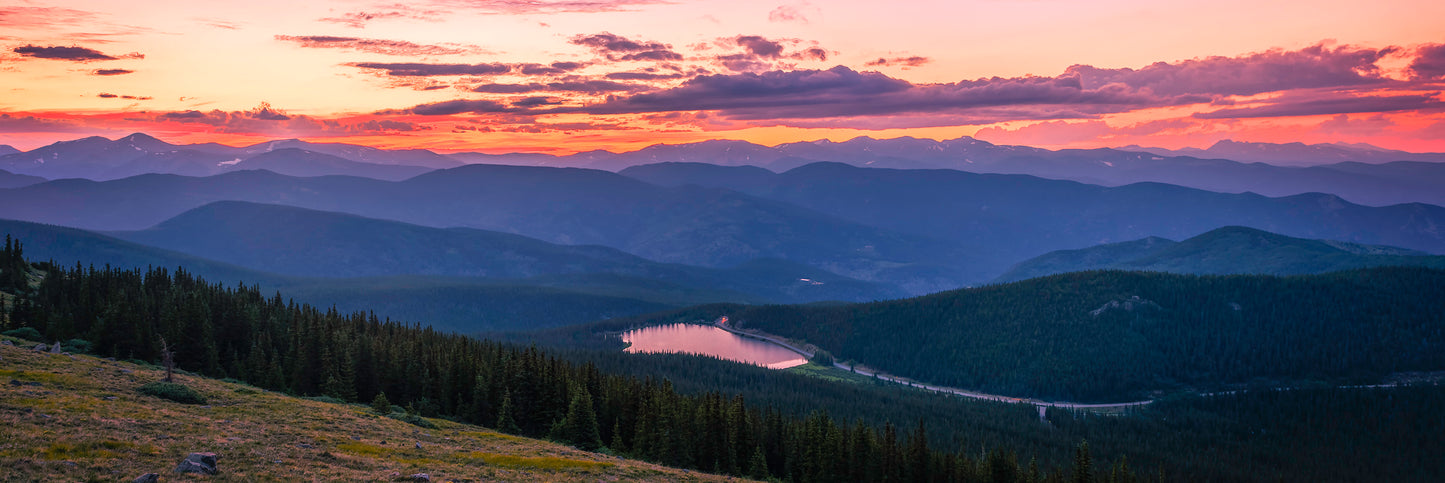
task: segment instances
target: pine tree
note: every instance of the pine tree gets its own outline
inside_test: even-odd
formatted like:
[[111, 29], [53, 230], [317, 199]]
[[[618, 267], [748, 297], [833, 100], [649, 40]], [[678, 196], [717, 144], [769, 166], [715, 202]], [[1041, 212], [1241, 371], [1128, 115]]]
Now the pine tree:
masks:
[[512, 416], [512, 405], [510, 389], [504, 395], [498, 414], [499, 413], [496, 429], [502, 432], [512, 434], [518, 434], [520, 430]]
[[1092, 467], [1092, 462], [1087, 441], [1085, 440], [1077, 447], [1072, 472], [1071, 483], [1094, 483], [1094, 477]]
[[576, 392], [569, 406], [564, 425], [564, 438], [578, 448], [589, 451], [593, 451], [601, 447], [601, 439], [595, 412], [590, 394], [584, 389], [579, 387], [574, 389]]
[[752, 455], [748, 464], [748, 471], [749, 477], [759, 480], [766, 479], [769, 475], [768, 464], [762, 446], [758, 445]]
[[383, 391], [375, 397], [371, 403], [371, 407], [376, 413], [384, 415], [391, 413], [391, 404]]

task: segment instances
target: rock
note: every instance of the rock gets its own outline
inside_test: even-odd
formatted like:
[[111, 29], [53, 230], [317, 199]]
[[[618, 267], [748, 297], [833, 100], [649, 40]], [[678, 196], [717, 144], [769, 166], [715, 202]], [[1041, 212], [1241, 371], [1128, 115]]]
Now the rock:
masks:
[[9, 382], [9, 385], [14, 386], [21, 386], [24, 384], [20, 381], [15, 379], [11, 379]]
[[115, 396], [105, 396], [101, 399], [108, 401], [113, 401], [117, 399], [117, 397]]
[[62, 352], [60, 342], [56, 341], [49, 351], [49, 352], [53, 354], [61, 354]]
[[4, 341], [0, 341], [0, 344], [2, 344], [6, 346], [14, 346], [14, 343], [9, 340], [2, 340]]
[[43, 344], [38, 344], [32, 348], [34, 349], [32, 350], [39, 352], [43, 352], [47, 350], [47, 346], [46, 345], [42, 343]]
[[204, 452], [202, 453], [190, 453], [176, 468], [173, 472], [182, 474], [189, 473], [199, 473], [209, 475], [214, 475], [218, 473], [217, 462], [218, 456], [214, 453]]
[[297, 445], [297, 447], [303, 449], [314, 449], [317, 447], [313, 445], [306, 443], [301, 443]]
[[1089, 312], [1092, 316], [1097, 317], [1106, 312], [1112, 310], [1122, 310], [1128, 312], [1133, 312], [1146, 309], [1158, 310], [1162, 308], [1154, 302], [1136, 295], [1124, 300], [1113, 300], [1094, 310]]
[[415, 443], [415, 448], [418, 449], [422, 449], [422, 445], [418, 442]]
[[405, 476], [398, 476], [392, 479], [395, 481], [426, 482], [431, 481], [429, 474], [425, 473], [418, 473], [413, 475]]
[[155, 473], [147, 473], [140, 476], [133, 480], [133, 483], [159, 483], [159, 474]]

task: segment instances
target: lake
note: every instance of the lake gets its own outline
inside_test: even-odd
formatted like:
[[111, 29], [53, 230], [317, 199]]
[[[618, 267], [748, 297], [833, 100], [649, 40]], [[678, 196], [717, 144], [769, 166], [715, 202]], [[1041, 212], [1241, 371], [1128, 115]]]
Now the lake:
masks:
[[625, 350], [630, 353], [685, 353], [703, 355], [728, 360], [753, 364], [775, 369], [782, 369], [801, 365], [807, 362], [800, 354], [770, 343], [740, 336], [716, 327], [690, 324], [674, 324], [643, 328], [622, 333], [622, 339], [632, 344]]

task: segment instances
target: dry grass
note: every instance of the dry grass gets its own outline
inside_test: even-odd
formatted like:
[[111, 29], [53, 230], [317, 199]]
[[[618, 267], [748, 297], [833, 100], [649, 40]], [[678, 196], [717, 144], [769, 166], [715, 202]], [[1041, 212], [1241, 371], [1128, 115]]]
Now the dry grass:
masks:
[[[440, 428], [428, 431], [406, 423], [373, 415], [364, 406], [327, 404], [196, 376], [177, 376], [210, 400], [210, 406], [190, 406], [142, 395], [135, 388], [162, 377], [158, 370], [85, 356], [70, 357], [33, 352], [19, 346], [0, 346], [0, 480], [7, 481], [128, 481], [146, 472], [162, 473], [164, 481], [390, 481], [399, 476], [428, 472], [434, 481], [721, 481], [729, 478], [680, 470], [573, 449], [562, 445], [497, 433], [481, 427], [433, 419]], [[169, 472], [190, 452], [218, 453], [221, 474], [214, 476], [173, 475]]]

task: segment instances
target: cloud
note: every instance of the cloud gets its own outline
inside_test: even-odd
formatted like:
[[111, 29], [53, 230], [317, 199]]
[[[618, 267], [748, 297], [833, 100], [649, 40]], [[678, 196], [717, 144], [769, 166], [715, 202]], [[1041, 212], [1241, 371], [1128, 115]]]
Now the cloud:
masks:
[[1395, 52], [1397, 48], [1374, 49], [1345, 46], [1333, 48], [1321, 44], [1294, 51], [1274, 50], [1237, 57], [1218, 56], [1172, 63], [1159, 62], [1139, 69], [1103, 69], [1085, 65], [1075, 65], [1067, 69], [1065, 75], [1077, 75], [1085, 88], [1095, 88], [1115, 83], [1165, 96], [1193, 94], [1228, 96], [1244, 96], [1292, 89], [1361, 86], [1386, 82], [1376, 62], [1385, 56]]
[[610, 92], [635, 92], [650, 89], [646, 86], [636, 85], [596, 79], [578, 79], [543, 84], [539, 83], [519, 84], [487, 84], [479, 85], [470, 90], [474, 92], [497, 94], [515, 94], [544, 91], [559, 92], [568, 92], [592, 94], [598, 94]]
[[802, 11], [811, 5], [806, 2], [799, 4], [779, 6], [769, 13], [768, 18], [769, 22], [806, 24], [810, 21]]
[[784, 48], [781, 43], [769, 40], [760, 36], [751, 35], [749, 36], [739, 36], [735, 38], [736, 43], [740, 46], [744, 47], [751, 55], [758, 57], [776, 59], [781, 55]]
[[640, 6], [673, 3], [666, 0], [430, 0], [429, 5], [452, 12], [467, 11], [480, 14], [499, 15], [518, 15], [572, 13], [593, 13], [631, 11]]
[[926, 64], [932, 62], [931, 58], [920, 56], [907, 56], [909, 57], [880, 58], [865, 63], [866, 66], [874, 67], [887, 66], [901, 66], [905, 69], [911, 67], [918, 67]]
[[369, 22], [376, 20], [393, 20], [400, 19], [436, 22], [442, 21], [443, 11], [417, 8], [402, 4], [392, 4], [394, 5], [383, 6], [381, 10], [368, 12], [369, 11], [347, 12], [335, 17], [327, 17], [318, 19], [317, 21], [340, 24], [348, 27], [361, 29], [366, 27]]
[[426, 116], [459, 114], [464, 113], [499, 113], [514, 112], [518, 109], [511, 108], [491, 100], [471, 100], [459, 99], [418, 105], [400, 112], [387, 111], [380, 114], [392, 114], [407, 113]]
[[134, 71], [126, 69], [98, 69], [91, 71], [91, 75], [104, 76], [108, 76], [123, 75], [133, 73]]
[[479, 85], [471, 89], [473, 92], [499, 94], [514, 94], [532, 92], [545, 90], [547, 86], [537, 83], [529, 84], [487, 84]]
[[662, 74], [650, 72], [617, 72], [615, 73], [607, 73], [604, 77], [608, 79], [619, 80], [670, 80], [688, 77], [696, 75], [706, 74], [706, 72], [702, 72], [695, 74], [687, 74], [679, 72], [665, 73]]
[[406, 41], [334, 36], [304, 36], [274, 35], [275, 40], [294, 43], [304, 48], [330, 48], [351, 50], [361, 52], [400, 56], [451, 55], [487, 53], [491, 52], [474, 45], [450, 44], [444, 45], [418, 44]]
[[1371, 96], [1352, 96], [1297, 94], [1288, 95], [1267, 101], [1265, 105], [1250, 107], [1222, 109], [1208, 112], [1195, 113], [1192, 117], [1200, 119], [1224, 119], [1307, 116], [1337, 114], [1370, 113], [1402, 111], [1414, 111], [1445, 108], [1445, 103], [1439, 100], [1439, 92], [1432, 93]]
[[1409, 64], [1409, 69], [1413, 76], [1418, 79], [1438, 80], [1445, 79], [1445, 44], [1428, 44], [1418, 48], [1415, 59]]
[[512, 102], [512, 106], [522, 108], [529, 108], [550, 105], [560, 104], [560, 101], [550, 97], [542, 96], [535, 96], [533, 97], [528, 97]]
[[361, 62], [346, 64], [355, 67], [372, 70], [385, 70], [385, 75], [403, 77], [426, 76], [475, 75], [496, 75], [509, 73], [514, 68], [510, 65], [499, 63], [465, 64], [394, 63]]
[[618, 98], [578, 109], [583, 112], [601, 114], [709, 110], [720, 111], [733, 119], [815, 118], [922, 113], [958, 113], [971, 110], [1006, 107], [1012, 109], [1006, 112], [993, 109], [988, 116], [1010, 115], [1025, 119], [1077, 118], [1147, 106], [1165, 105], [1176, 101], [1132, 92], [1118, 85], [1099, 89], [1083, 89], [1074, 77], [1053, 78], [1037, 77], [980, 79], [949, 84], [916, 85], [875, 72], [857, 72], [841, 65], [828, 70], [777, 71], [696, 77], [675, 88]]
[[634, 92], [648, 90], [647, 86], [628, 84], [605, 80], [597, 80], [574, 80], [550, 83], [546, 86], [547, 90], [596, 94], [608, 92]]
[[75, 46], [48, 46], [26, 45], [12, 49], [12, 52], [28, 57], [44, 59], [64, 60], [78, 62], [100, 61], [136, 58], [144, 58], [144, 55], [137, 53], [126, 54], [118, 57], [105, 54], [97, 50]]
[[246, 134], [276, 136], [341, 136], [427, 130], [428, 126], [391, 119], [364, 118], [360, 119], [325, 119], [308, 116], [288, 114], [263, 102], [255, 108], [245, 111], [225, 111], [215, 110], [203, 112], [195, 110], [167, 112], [136, 120], [208, 125], [218, 132], [236, 134]]
[[825, 61], [828, 57], [829, 51], [815, 45], [789, 53], [785, 52], [788, 45], [798, 45], [804, 42], [798, 39], [780, 39], [774, 40], [755, 35], [742, 35], [734, 37], [717, 39], [711, 46], [704, 44], [697, 46], [700, 50], [707, 50], [714, 46], [731, 50], [742, 49], [730, 54], [715, 55], [715, 61], [725, 68], [734, 72], [760, 72], [770, 70], [784, 70], [796, 67], [792, 63], [784, 62], [782, 59]]
[[522, 64], [518, 66], [518, 70], [521, 74], [542, 76], [543, 75], [559, 75], [585, 67], [586, 64], [578, 62], [554, 62], [548, 65], [533, 63]]
[[106, 15], [89, 11], [59, 7], [2, 6], [0, 10], [0, 30], [25, 30], [43, 32], [49, 37], [60, 38], [72, 41], [92, 43], [109, 43], [111, 38], [154, 32], [151, 28], [119, 24], [105, 20]]
[[569, 42], [575, 45], [588, 47], [596, 53], [614, 61], [679, 61], [683, 59], [682, 55], [673, 51], [670, 45], [653, 41], [641, 41], [633, 40], [606, 32], [597, 34], [585, 35], [578, 35], [571, 38]]
[[6, 113], [0, 113], [0, 132], [7, 133], [66, 133], [91, 132], [95, 129], [74, 121], [61, 119], [51, 119], [32, 116], [17, 116]]
[[96, 97], [109, 99], [114, 98], [134, 100], [150, 100], [153, 98], [150, 96], [118, 95], [109, 93], [100, 93]]
[[200, 17], [192, 17], [188, 19], [197, 22], [216, 28], [228, 30], [237, 30], [243, 27], [241, 23], [216, 18]]

